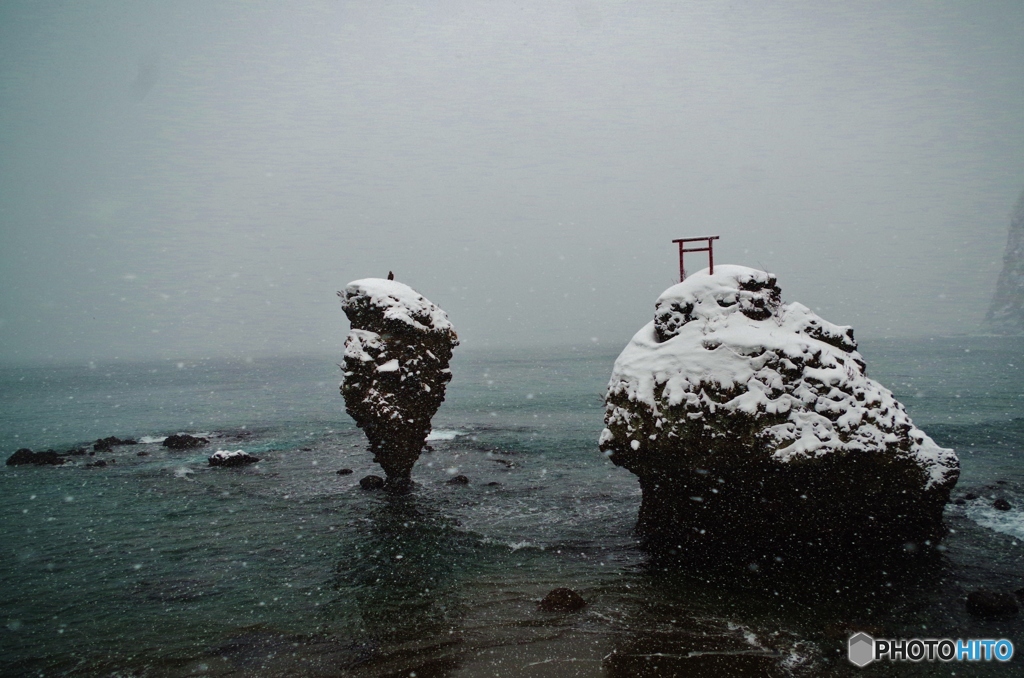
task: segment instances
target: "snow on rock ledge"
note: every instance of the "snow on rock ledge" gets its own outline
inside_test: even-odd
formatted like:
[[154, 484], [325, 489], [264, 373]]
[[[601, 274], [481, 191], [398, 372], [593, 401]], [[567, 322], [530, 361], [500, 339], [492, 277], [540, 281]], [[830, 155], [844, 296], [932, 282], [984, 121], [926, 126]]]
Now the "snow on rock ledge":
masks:
[[799, 303], [783, 304], [775, 275], [740, 266], [716, 266], [714, 276], [703, 270], [665, 291], [656, 302], [655, 319], [638, 332], [617, 359], [606, 395], [606, 426], [600, 438], [601, 449], [615, 462], [639, 475], [644, 496], [637, 529], [652, 546], [664, 539], [693, 546], [772, 544], [774, 548], [814, 541], [822, 547], [935, 542], [943, 536], [942, 509], [960, 472], [956, 453], [938, 446], [914, 424], [891, 392], [867, 376], [851, 328], [830, 324]]
[[209, 466], [219, 466], [232, 467], [245, 465], [259, 462], [260, 458], [251, 455], [242, 450], [236, 450], [232, 451], [226, 450], [217, 450], [208, 459]]
[[349, 282], [344, 292], [338, 292], [344, 312], [352, 320], [352, 315], [397, 332], [413, 331], [454, 335], [453, 328], [445, 312], [407, 285], [391, 280], [369, 278]]
[[352, 328], [345, 343], [342, 392], [346, 403], [346, 410], [368, 437], [375, 461], [383, 467], [390, 481], [396, 488], [406, 486], [399, 480], [408, 479], [431, 428], [431, 419], [444, 399], [446, 386], [451, 378], [449, 363], [458, 338], [445, 312], [408, 286], [396, 281], [370, 278], [354, 281], [338, 294]]

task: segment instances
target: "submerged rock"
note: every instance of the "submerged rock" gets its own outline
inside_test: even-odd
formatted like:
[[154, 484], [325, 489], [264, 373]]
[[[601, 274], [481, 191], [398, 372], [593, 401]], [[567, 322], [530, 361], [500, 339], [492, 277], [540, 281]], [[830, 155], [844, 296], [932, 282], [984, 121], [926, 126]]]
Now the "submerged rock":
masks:
[[379, 476], [375, 475], [368, 475], [360, 479], [359, 483], [362, 489], [367, 490], [375, 490], [383, 488], [385, 485], [385, 480]]
[[346, 340], [341, 391], [346, 403], [346, 411], [367, 436], [375, 462], [380, 464], [389, 479], [408, 478], [431, 429], [430, 421], [444, 399], [446, 386], [452, 377], [449, 362], [458, 339], [445, 312], [406, 285], [391, 280], [365, 279], [352, 282], [339, 295], [352, 328]]
[[27, 448], [20, 448], [6, 460], [6, 465], [10, 466], [25, 465], [61, 465], [65, 463], [65, 459], [60, 456], [56, 451], [50, 450], [35, 452]]
[[235, 467], [259, 462], [260, 458], [251, 455], [241, 450], [230, 451], [226, 450], [218, 450], [207, 459], [210, 466]]
[[186, 434], [176, 434], [167, 437], [162, 444], [170, 449], [180, 450], [196, 448], [208, 444], [209, 440], [205, 438], [193, 436]]
[[637, 529], [647, 547], [701, 559], [730, 554], [745, 558], [754, 553], [802, 552], [869, 555], [879, 551], [915, 551], [917, 544], [935, 543], [946, 534], [941, 512], [960, 473], [955, 452], [941, 448], [915, 426], [890, 391], [868, 378], [851, 329], [826, 322], [800, 303], [784, 304], [774, 275], [741, 266], [717, 266], [713, 276], [705, 270], [668, 289], [656, 302], [655, 320], [638, 332], [617, 359], [606, 395], [605, 427], [599, 445], [612, 461], [638, 475], [643, 495]]
[[467, 485], [471, 482], [468, 477], [460, 474], [453, 477], [447, 481], [447, 484], [452, 485]]
[[556, 588], [548, 593], [538, 604], [538, 608], [543, 611], [554, 612], [572, 612], [580, 610], [587, 605], [586, 601], [576, 592], [567, 588]]
[[1009, 230], [1002, 271], [998, 279], [996, 292], [986, 318], [987, 323], [996, 332], [1008, 334], [1024, 334], [1024, 192], [1022, 192], [1015, 207]]

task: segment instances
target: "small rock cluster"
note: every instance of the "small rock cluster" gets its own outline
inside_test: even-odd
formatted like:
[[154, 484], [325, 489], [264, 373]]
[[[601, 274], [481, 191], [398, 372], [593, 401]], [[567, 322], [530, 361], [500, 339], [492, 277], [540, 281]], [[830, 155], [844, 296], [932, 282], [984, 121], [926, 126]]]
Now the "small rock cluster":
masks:
[[114, 446], [131, 445], [137, 444], [137, 441], [133, 439], [121, 439], [114, 436], [101, 439], [97, 439], [93, 445], [94, 451], [110, 451]]
[[61, 465], [65, 463], [65, 458], [53, 450], [48, 450], [39, 452], [35, 452], [27, 448], [20, 448], [6, 460], [6, 466], [31, 465]]
[[188, 435], [189, 434], [175, 434], [167, 437], [162, 444], [169, 449], [178, 450], [182, 450], [193, 449], [208, 444], [209, 440], [206, 438]]

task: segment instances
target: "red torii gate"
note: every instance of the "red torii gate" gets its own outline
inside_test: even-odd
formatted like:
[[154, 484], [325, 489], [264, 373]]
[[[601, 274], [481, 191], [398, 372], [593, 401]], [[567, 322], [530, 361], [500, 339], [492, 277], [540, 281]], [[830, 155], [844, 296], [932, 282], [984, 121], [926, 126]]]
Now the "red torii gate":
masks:
[[[689, 252], [696, 252], [707, 251], [709, 259], [709, 273], [714, 274], [713, 241], [719, 239], [719, 236], [705, 236], [692, 238], [676, 239], [671, 242], [678, 243], [679, 251], [680, 282], [684, 281], [686, 277], [684, 263], [684, 253]], [[706, 241], [707, 247], [686, 249], [684, 244], [692, 242], [699, 242]]]

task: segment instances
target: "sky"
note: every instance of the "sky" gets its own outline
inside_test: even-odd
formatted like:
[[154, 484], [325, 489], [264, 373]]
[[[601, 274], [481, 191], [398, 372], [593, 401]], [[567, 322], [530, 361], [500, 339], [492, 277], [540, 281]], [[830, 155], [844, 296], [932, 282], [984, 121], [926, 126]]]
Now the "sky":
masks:
[[[763, 268], [777, 274], [785, 300], [805, 303], [829, 321], [854, 327], [858, 337], [913, 337], [980, 333], [1002, 261], [1010, 213], [1024, 183], [1024, 2], [901, 2], [461, 1], [401, 2], [9, 1], [0, 7], [0, 363], [341, 353], [348, 326], [335, 293], [354, 279], [395, 275], [447, 310], [466, 347], [596, 346], [614, 352], [652, 317], [655, 298], [679, 278], [674, 238], [717, 234], [716, 261]], [[688, 268], [701, 268], [700, 255], [688, 255]]]

